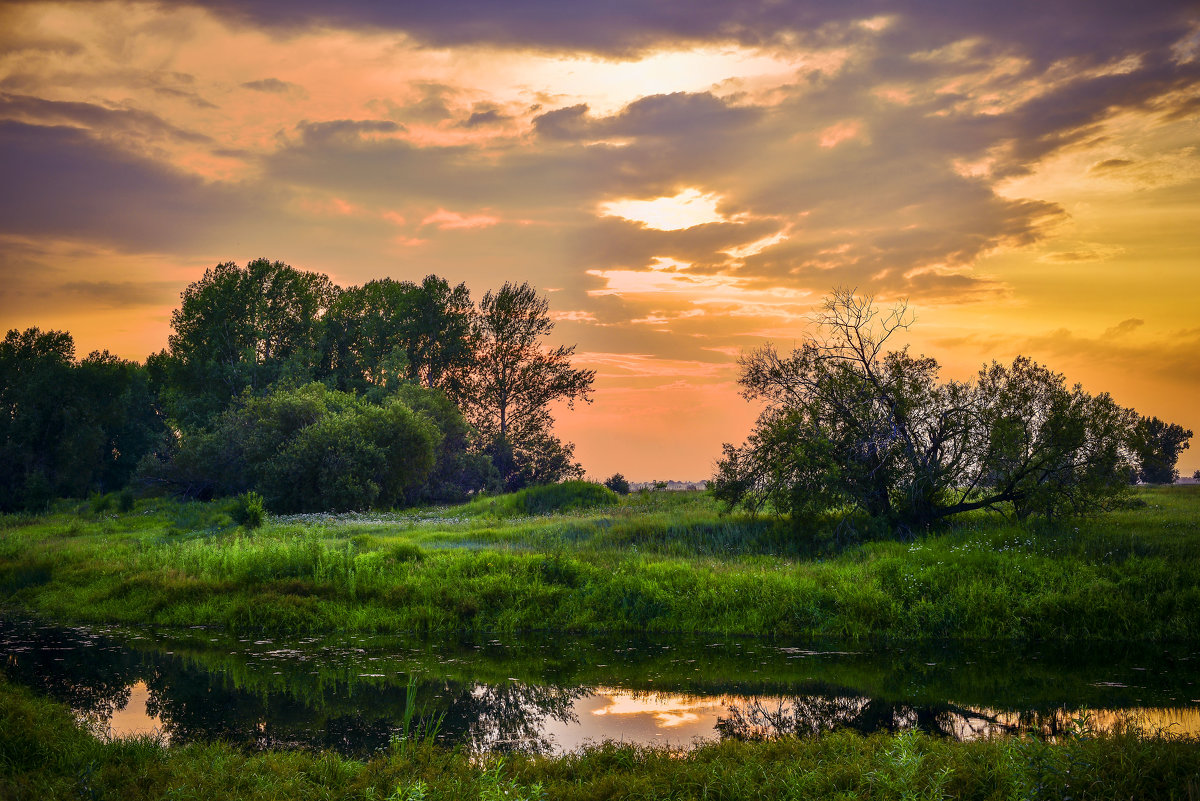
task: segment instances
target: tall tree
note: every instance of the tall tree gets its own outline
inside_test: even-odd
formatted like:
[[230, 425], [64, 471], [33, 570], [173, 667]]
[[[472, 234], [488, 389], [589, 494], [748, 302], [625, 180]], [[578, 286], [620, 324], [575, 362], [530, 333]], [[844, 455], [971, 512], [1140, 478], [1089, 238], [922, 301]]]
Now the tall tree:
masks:
[[452, 287], [443, 279], [430, 274], [419, 284], [383, 279], [345, 290], [334, 303], [325, 321], [324, 370], [339, 389], [361, 391], [387, 387], [401, 377], [429, 388], [439, 388], [451, 393], [472, 360], [471, 328], [473, 308], [467, 287], [463, 284]]
[[244, 268], [231, 261], [215, 266], [183, 291], [180, 307], [173, 314], [168, 350], [151, 358], [150, 367], [165, 390], [163, 397], [171, 416], [184, 425], [204, 425], [246, 389], [259, 394], [274, 382], [286, 376], [301, 384], [310, 379], [317, 361], [321, 335], [321, 321], [340, 290], [323, 274], [299, 271], [283, 263], [260, 259], [249, 262]]
[[570, 361], [575, 346], [544, 347], [543, 341], [553, 330], [548, 301], [530, 285], [507, 282], [497, 291], [484, 294], [473, 325], [476, 350], [475, 365], [466, 375], [456, 395], [469, 421], [475, 425], [507, 486], [512, 489], [528, 483], [543, 483], [582, 473], [572, 459], [572, 447], [553, 437], [550, 404], [565, 400], [571, 409], [577, 399], [589, 402], [595, 371], [572, 368]]
[[1172, 483], [1180, 477], [1176, 467], [1181, 452], [1189, 447], [1189, 441], [1194, 433], [1175, 423], [1169, 424], [1159, 418], [1142, 416], [1139, 421], [1135, 448], [1138, 464], [1138, 478], [1145, 483]]
[[74, 342], [69, 333], [31, 328], [21, 332], [10, 330], [0, 344], [0, 509], [37, 508], [55, 496], [81, 496], [93, 490], [110, 491], [126, 483], [140, 458], [158, 444], [165, 430], [154, 408], [145, 368], [103, 352], [94, 352], [81, 362], [75, 362]]

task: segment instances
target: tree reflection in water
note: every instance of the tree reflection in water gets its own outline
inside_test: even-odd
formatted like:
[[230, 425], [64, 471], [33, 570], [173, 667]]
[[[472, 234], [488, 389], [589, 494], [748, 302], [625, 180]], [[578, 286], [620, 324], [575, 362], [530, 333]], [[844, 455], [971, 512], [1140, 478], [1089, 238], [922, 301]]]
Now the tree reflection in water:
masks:
[[[389, 746], [393, 738], [427, 731], [437, 723], [438, 741], [480, 752], [549, 752], [559, 747], [546, 732], [588, 729], [577, 713], [597, 686], [628, 693], [659, 693], [723, 701], [724, 710], [710, 712], [717, 736], [751, 741], [783, 735], [813, 736], [839, 728], [868, 733], [917, 729], [937, 736], [968, 738], [1027, 729], [1055, 738], [1073, 729], [1078, 707], [1100, 710], [1106, 727], [1139, 710], [1157, 714], [1160, 722], [1198, 720], [1193, 686], [1200, 680], [1191, 651], [1167, 662], [1145, 653], [1058, 656], [1050, 654], [804, 651], [757, 641], [572, 641], [569, 645], [540, 638], [500, 643], [314, 638], [287, 643], [241, 640], [207, 630], [161, 634], [127, 631], [108, 634], [0, 618], [0, 673], [70, 706], [100, 730], [129, 703], [131, 686], [145, 683], [147, 712], [172, 745], [219, 740], [247, 750], [283, 748], [328, 749], [359, 757]], [[608, 736], [631, 737], [646, 715], [628, 715], [630, 729], [615, 726]], [[417, 712], [414, 725], [404, 726], [411, 676]]]
[[1011, 728], [991, 714], [947, 704], [919, 705], [887, 701], [854, 694], [847, 690], [830, 688], [826, 692], [769, 701], [754, 699], [730, 705], [727, 715], [719, 718], [716, 727], [722, 738], [744, 740], [762, 740], [785, 736], [813, 736], [836, 730], [851, 730], [862, 734], [887, 733], [915, 730], [936, 736], [968, 739]]

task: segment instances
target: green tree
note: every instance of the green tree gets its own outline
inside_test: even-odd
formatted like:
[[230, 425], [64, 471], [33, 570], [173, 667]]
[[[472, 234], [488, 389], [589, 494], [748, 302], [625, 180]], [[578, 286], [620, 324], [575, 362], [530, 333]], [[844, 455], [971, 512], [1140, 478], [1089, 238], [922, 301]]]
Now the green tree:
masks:
[[74, 342], [69, 333], [31, 328], [21, 332], [10, 330], [0, 344], [0, 509], [41, 507], [53, 496], [81, 497], [92, 491], [113, 491], [126, 484], [140, 458], [159, 444], [166, 431], [153, 406], [146, 368], [103, 352], [95, 352], [76, 363]]
[[713, 492], [727, 503], [759, 508], [766, 505], [797, 518], [843, 507], [889, 522], [903, 533], [973, 509], [1010, 509], [1019, 517], [1085, 512], [1102, 506], [1123, 491], [1137, 414], [1116, 405], [1107, 394], [1091, 396], [1077, 386], [1068, 389], [1062, 377], [1022, 356], [1006, 367], [995, 363], [982, 369], [975, 382], [939, 381], [937, 360], [885, 349], [889, 339], [912, 322], [904, 305], [882, 315], [868, 299], [838, 289], [826, 302], [817, 319], [817, 333], [785, 358], [769, 345], [741, 359], [743, 395], [766, 404], [753, 433], [742, 448], [725, 445]]
[[323, 369], [338, 389], [358, 391], [395, 387], [401, 378], [452, 392], [472, 360], [471, 323], [473, 307], [465, 284], [452, 287], [443, 279], [430, 274], [419, 284], [383, 279], [345, 290], [336, 300], [325, 320], [326, 330], [323, 351]]
[[325, 275], [297, 270], [283, 263], [260, 259], [249, 262], [244, 268], [231, 261], [217, 265], [183, 291], [179, 308], [174, 311], [167, 350], [153, 356], [148, 361], [169, 415], [185, 427], [205, 425], [244, 391], [260, 394], [283, 377], [295, 384], [310, 381], [318, 362], [324, 316], [340, 291]]
[[314, 383], [298, 388], [279, 387], [261, 397], [247, 396], [241, 403], [221, 414], [210, 429], [183, 433], [175, 449], [164, 459], [147, 460], [142, 467], [147, 480], [162, 482], [184, 494], [202, 499], [257, 490], [273, 512], [294, 512], [363, 509], [398, 505], [424, 485], [434, 468], [442, 436], [431, 418], [408, 407], [399, 396], [390, 396], [379, 404]]
[[615, 473], [603, 482], [604, 486], [611, 490], [619, 495], [627, 495], [630, 491], [630, 487], [629, 483], [621, 473]]
[[474, 321], [475, 360], [472, 369], [465, 374], [456, 397], [469, 421], [475, 426], [507, 487], [512, 490], [531, 483], [545, 483], [583, 474], [573, 459], [572, 445], [561, 443], [551, 432], [553, 422], [549, 406], [556, 401], [565, 401], [570, 409], [576, 400], [589, 401], [595, 371], [572, 368], [570, 361], [575, 346], [544, 347], [543, 342], [555, 326], [548, 313], [549, 303], [528, 284], [505, 283], [498, 291], [485, 293]]
[[1177, 424], [1169, 424], [1159, 418], [1142, 416], [1139, 420], [1135, 448], [1138, 467], [1137, 478], [1146, 483], [1172, 483], [1180, 477], [1176, 468], [1179, 456], [1189, 445], [1193, 432]]
[[399, 387], [397, 394], [402, 402], [434, 423], [441, 435], [441, 441], [436, 450], [435, 464], [425, 483], [406, 494], [408, 504], [429, 503], [454, 503], [466, 501], [473, 493], [482, 490], [494, 491], [501, 488], [499, 475], [489, 457], [473, 448], [474, 431], [458, 408], [441, 390], [428, 388], [414, 384], [406, 384]]

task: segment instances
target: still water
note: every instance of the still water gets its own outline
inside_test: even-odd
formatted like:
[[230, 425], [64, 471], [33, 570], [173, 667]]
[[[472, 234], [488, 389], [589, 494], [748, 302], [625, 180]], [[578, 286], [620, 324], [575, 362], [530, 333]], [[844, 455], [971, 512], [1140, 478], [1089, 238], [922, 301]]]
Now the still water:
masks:
[[478, 750], [559, 753], [603, 739], [684, 747], [721, 738], [753, 739], [788, 734], [810, 736], [837, 729], [871, 732], [912, 729], [962, 739], [1031, 729], [1055, 737], [1087, 714], [1093, 726], [1108, 727], [1128, 722], [1200, 737], [1200, 653], [1193, 648], [1112, 647], [1058, 651], [1037, 648], [943, 646], [914, 649], [802, 644], [759, 639], [628, 637], [591, 638], [564, 634], [438, 641], [366, 636], [283, 639], [238, 638], [205, 629], [177, 631], [107, 628], [65, 628], [0, 617], [0, 671], [11, 681], [29, 686], [70, 706], [101, 737], [151, 734], [170, 744], [222, 740], [243, 748], [329, 748], [348, 755], [365, 756], [407, 733], [435, 732], [439, 741]]

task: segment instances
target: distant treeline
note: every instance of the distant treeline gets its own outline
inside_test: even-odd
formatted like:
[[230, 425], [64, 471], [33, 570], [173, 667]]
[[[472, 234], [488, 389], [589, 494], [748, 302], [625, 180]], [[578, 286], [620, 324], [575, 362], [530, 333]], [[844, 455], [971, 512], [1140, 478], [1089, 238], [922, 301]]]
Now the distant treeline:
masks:
[[343, 290], [326, 276], [262, 259], [247, 264], [221, 263], [183, 291], [166, 348], [140, 364], [100, 351], [78, 360], [70, 333], [35, 329], [9, 331], [0, 346], [0, 511], [44, 508], [50, 499], [116, 491], [135, 482], [198, 498], [256, 490], [275, 512], [357, 508], [461, 500], [480, 490], [508, 490], [582, 475], [571, 447], [552, 434], [551, 402], [589, 400], [594, 372], [571, 367], [574, 347], [548, 348], [543, 341], [553, 328], [547, 301], [528, 284], [507, 283], [474, 303], [466, 286], [431, 275], [419, 283], [381, 279]]

